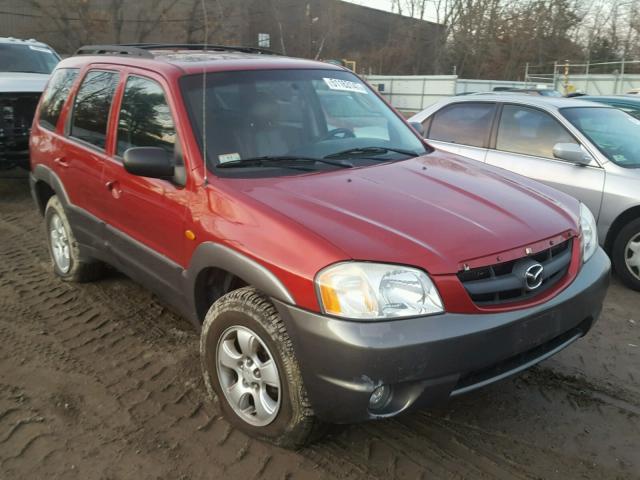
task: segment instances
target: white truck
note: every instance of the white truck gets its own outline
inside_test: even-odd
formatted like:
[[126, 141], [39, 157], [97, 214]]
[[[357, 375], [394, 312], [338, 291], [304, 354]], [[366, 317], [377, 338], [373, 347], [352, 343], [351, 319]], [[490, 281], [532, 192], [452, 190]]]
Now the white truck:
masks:
[[0, 37], [0, 169], [6, 169], [18, 166], [28, 167], [28, 145], [29, 135], [33, 118], [38, 101], [46, 85], [49, 75], [60, 59], [57, 53], [49, 46], [33, 39], [28, 40]]

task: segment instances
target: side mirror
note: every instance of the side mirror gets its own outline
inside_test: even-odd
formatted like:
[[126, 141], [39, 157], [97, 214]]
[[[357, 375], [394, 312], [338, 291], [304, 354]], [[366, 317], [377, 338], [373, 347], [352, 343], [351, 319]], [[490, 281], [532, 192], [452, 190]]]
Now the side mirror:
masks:
[[424, 138], [425, 134], [425, 132], [422, 123], [418, 122], [410, 122], [410, 124], [416, 132], [420, 134], [420, 136]]
[[556, 158], [580, 165], [587, 165], [591, 164], [592, 160], [591, 156], [586, 152], [583, 149], [580, 145], [572, 143], [558, 143], [553, 148], [553, 153]]
[[175, 176], [175, 168], [170, 154], [164, 149], [157, 147], [134, 147], [126, 150], [123, 159], [123, 164], [126, 171], [134, 175], [153, 178], [169, 179]]

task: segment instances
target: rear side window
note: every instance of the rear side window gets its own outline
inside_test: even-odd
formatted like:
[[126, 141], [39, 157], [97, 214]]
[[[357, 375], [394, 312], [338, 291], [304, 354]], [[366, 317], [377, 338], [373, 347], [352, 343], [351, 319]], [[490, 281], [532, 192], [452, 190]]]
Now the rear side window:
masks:
[[176, 139], [176, 131], [174, 122], [162, 88], [159, 84], [152, 80], [140, 77], [130, 76], [127, 81], [119, 115], [117, 139], [117, 155], [122, 156], [127, 149], [134, 147], [160, 147], [174, 155]]
[[111, 105], [118, 80], [118, 72], [91, 71], [88, 72], [79, 88], [75, 101], [70, 136], [79, 139], [103, 149], [105, 148], [108, 119]]
[[55, 130], [62, 108], [68, 96], [72, 86], [78, 74], [78, 69], [59, 69], [54, 73], [44, 94], [40, 112], [39, 124], [43, 127], [50, 130]]
[[448, 106], [437, 112], [433, 117], [428, 138], [434, 140], [477, 147], [486, 148], [495, 110], [495, 104], [489, 103], [461, 103]]
[[553, 148], [557, 143], [577, 143], [570, 133], [554, 118], [547, 113], [528, 107], [513, 105], [504, 105], [502, 113], [496, 143], [496, 150], [554, 159]]

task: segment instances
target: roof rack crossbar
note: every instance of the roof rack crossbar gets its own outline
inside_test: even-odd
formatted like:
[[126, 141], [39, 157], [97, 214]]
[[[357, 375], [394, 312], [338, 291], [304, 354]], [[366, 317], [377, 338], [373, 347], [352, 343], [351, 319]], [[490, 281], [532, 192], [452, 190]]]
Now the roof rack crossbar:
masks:
[[139, 43], [137, 44], [125, 44], [125, 46], [134, 47], [146, 50], [180, 49], [183, 50], [195, 50], [232, 51], [237, 51], [247, 53], [255, 53], [277, 55], [277, 53], [271, 50], [263, 48], [250, 46], [241, 46], [225, 45], [207, 44], [171, 43]]
[[74, 55], [126, 55], [147, 58], [153, 58], [153, 55], [148, 51], [132, 45], [88, 45], [80, 48], [76, 51]]
[[155, 58], [149, 50], [170, 50], [174, 49], [185, 50], [212, 51], [233, 51], [237, 52], [270, 55], [278, 55], [277, 53], [270, 50], [257, 47], [245, 46], [235, 46], [200, 44], [181, 44], [159, 43], [141, 43], [137, 44], [99, 45], [89, 45], [79, 48], [74, 55], [126, 55], [147, 58]]

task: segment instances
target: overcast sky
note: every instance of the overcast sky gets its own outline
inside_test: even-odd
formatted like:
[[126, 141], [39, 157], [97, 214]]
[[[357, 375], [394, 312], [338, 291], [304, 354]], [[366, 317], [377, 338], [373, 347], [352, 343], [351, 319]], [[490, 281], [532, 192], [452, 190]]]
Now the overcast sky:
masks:
[[[348, 2], [370, 7], [373, 8], [390, 11], [391, 9], [391, 4], [392, 4], [391, 0], [343, 0]], [[425, 20], [435, 20], [435, 16], [427, 12]]]
[[391, 0], [344, 0], [351, 3], [355, 3], [361, 5], [363, 5], [383, 10], [391, 10]]

